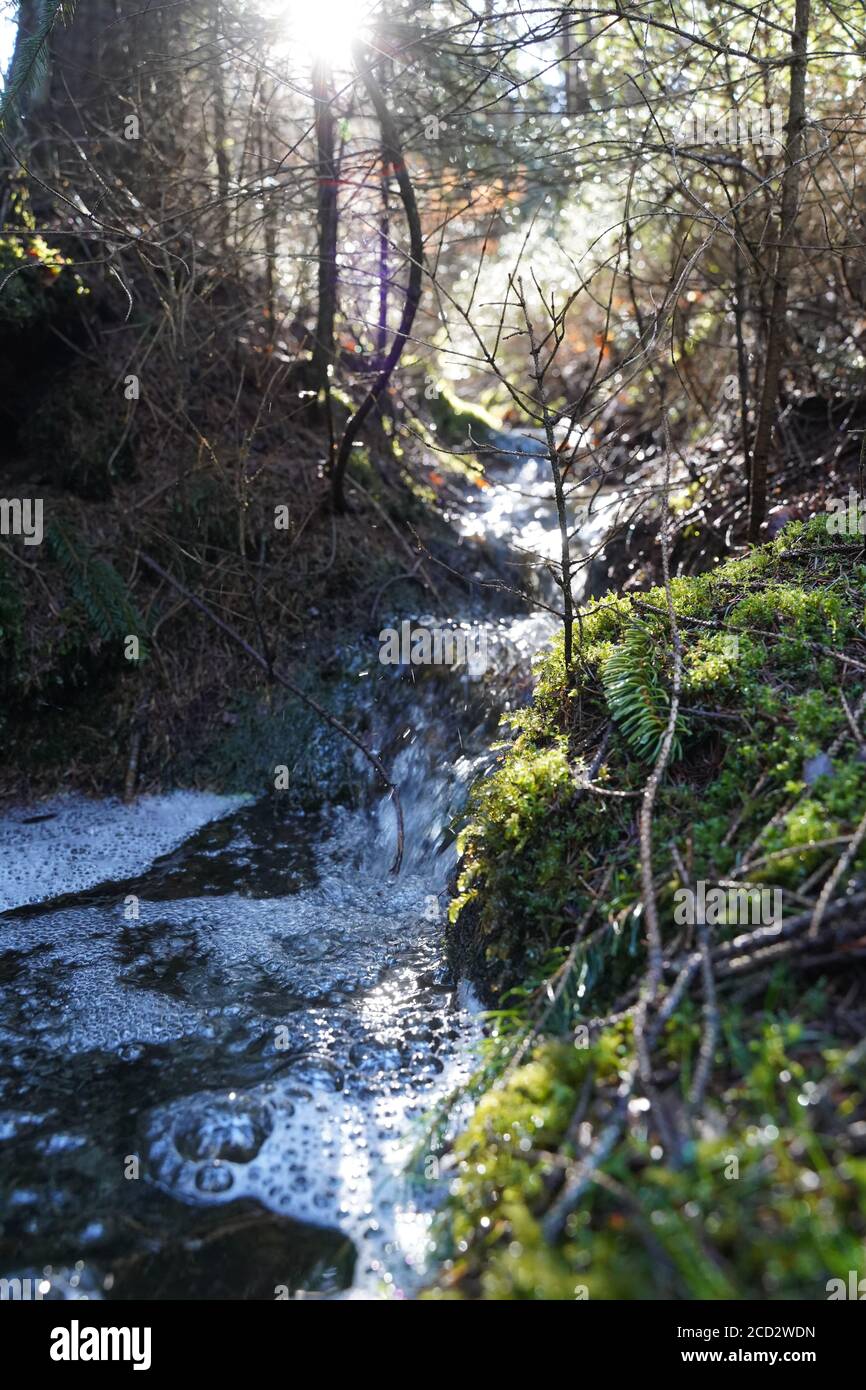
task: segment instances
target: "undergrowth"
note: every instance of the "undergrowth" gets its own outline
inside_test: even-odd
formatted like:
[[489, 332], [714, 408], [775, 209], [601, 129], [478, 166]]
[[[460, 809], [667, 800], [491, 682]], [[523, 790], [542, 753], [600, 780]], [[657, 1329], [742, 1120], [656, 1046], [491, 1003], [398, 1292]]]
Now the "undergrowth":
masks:
[[[634, 1008], [647, 957], [636, 816], [670, 708], [673, 646], [663, 590], [592, 602], [581, 614], [577, 689], [567, 690], [560, 640], [540, 659], [534, 704], [518, 716], [494, 773], [476, 786], [461, 837], [462, 860], [450, 931], [453, 955], [472, 959], [491, 1010], [484, 1068], [475, 1082], [473, 1115], [450, 1150], [451, 1203], [439, 1226], [444, 1268], [429, 1297], [538, 1298], [825, 1298], [827, 1281], [861, 1265], [866, 1222], [866, 992], [856, 908], [843, 915], [845, 930], [773, 961], [717, 964], [718, 1025], [706, 1098], [696, 1109], [689, 1100], [707, 1023], [699, 987], [686, 992], [656, 1041], [653, 1070], [673, 1149], [664, 1143], [651, 1106], [638, 1083], [619, 1137], [565, 1221], [550, 1225], [557, 1201], [615, 1112], [615, 1098], [634, 1061]], [[678, 910], [685, 887], [701, 884], [778, 889], [785, 923], [810, 913], [866, 809], [866, 752], [854, 714], [866, 687], [866, 571], [855, 547], [833, 543], [822, 519], [790, 526], [773, 542], [700, 578], [675, 579], [672, 586], [685, 663], [674, 753], [656, 799], [652, 836], [654, 884], [665, 956], [676, 963], [695, 948], [694, 929]], [[727, 888], [708, 920], [713, 949], [753, 928], [739, 920]], [[836, 901], [861, 891], [866, 880], [866, 852], [861, 845], [831, 894]]]

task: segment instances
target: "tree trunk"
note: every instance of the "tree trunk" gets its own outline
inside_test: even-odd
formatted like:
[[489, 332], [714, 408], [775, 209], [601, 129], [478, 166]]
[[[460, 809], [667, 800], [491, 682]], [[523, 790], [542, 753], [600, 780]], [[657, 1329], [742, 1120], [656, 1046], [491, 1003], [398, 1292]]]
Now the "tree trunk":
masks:
[[[389, 277], [390, 273], [389, 258], [390, 220], [389, 197], [390, 169], [388, 150], [383, 141], [381, 152], [382, 172], [380, 187], [381, 209], [379, 223], [379, 272], [378, 319], [375, 352], [375, 363], [377, 371], [381, 369], [385, 360], [388, 332]], [[380, 77], [380, 86], [387, 80], [387, 64], [383, 62]]]
[[259, 107], [256, 118], [256, 131], [259, 179], [263, 192], [264, 209], [263, 220], [265, 267], [265, 308], [267, 319], [267, 331], [268, 345], [272, 348], [276, 340], [277, 320], [277, 290], [276, 269], [277, 247], [276, 190], [272, 188], [265, 195], [264, 184], [267, 169], [273, 167], [273, 159], [267, 117], [270, 104], [270, 91], [263, 83], [260, 90]]
[[377, 115], [381, 131], [383, 151], [396, 178], [408, 226], [410, 239], [408, 280], [400, 323], [380, 372], [359, 408], [346, 424], [332, 471], [332, 506], [337, 513], [344, 510], [344, 478], [353, 442], [362, 425], [386, 388], [410, 334], [421, 296], [423, 271], [423, 234], [416, 197], [405, 163], [397, 129], [382, 92], [359, 42], [353, 48], [355, 63]]
[[583, 20], [584, 41], [582, 46], [576, 40], [575, 24], [572, 7], [568, 8], [563, 14], [560, 32], [560, 60], [564, 77], [565, 109], [567, 115], [571, 116], [592, 110], [588, 86], [581, 68], [582, 59], [572, 55], [579, 50], [583, 56], [587, 51], [586, 45], [593, 36], [592, 26], [588, 20]]
[[213, 54], [212, 61], [212, 74], [214, 85], [214, 150], [217, 173], [217, 192], [220, 204], [218, 215], [218, 234], [221, 252], [226, 255], [228, 251], [230, 223], [229, 197], [231, 172], [228, 151], [228, 132], [224, 77], [221, 56], [221, 6], [217, 4], [214, 15], [212, 29]]
[[793, 241], [797, 219], [800, 179], [799, 163], [804, 153], [805, 90], [808, 34], [810, 17], [810, 0], [796, 0], [795, 24], [792, 36], [792, 53], [785, 167], [782, 180], [780, 225], [769, 326], [766, 362], [752, 455], [749, 500], [749, 538], [754, 544], [759, 540], [765, 519], [767, 499], [767, 474], [773, 430], [776, 418], [783, 349], [786, 335], [788, 288], [794, 248]]
[[313, 77], [318, 184], [318, 296], [317, 319], [312, 359], [312, 378], [318, 390], [327, 392], [330, 384], [330, 372], [334, 359], [334, 333], [337, 299], [338, 182], [335, 152], [335, 119], [333, 109], [334, 94], [327, 63], [316, 62]]

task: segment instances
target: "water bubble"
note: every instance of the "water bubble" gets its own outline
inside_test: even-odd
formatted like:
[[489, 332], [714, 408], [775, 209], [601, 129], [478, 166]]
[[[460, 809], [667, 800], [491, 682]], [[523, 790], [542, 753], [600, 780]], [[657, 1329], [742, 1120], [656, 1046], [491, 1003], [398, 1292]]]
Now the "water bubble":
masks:
[[217, 1159], [245, 1163], [250, 1162], [258, 1153], [271, 1131], [273, 1123], [269, 1108], [252, 1099], [232, 1092], [230, 1096], [197, 1098], [183, 1109], [173, 1128], [174, 1145], [180, 1155], [190, 1160]]
[[406, 1054], [400, 1047], [370, 1041], [353, 1045], [349, 1052], [349, 1059], [353, 1067], [365, 1074], [378, 1074], [402, 1067], [406, 1062]]
[[234, 1179], [231, 1170], [217, 1163], [213, 1163], [203, 1167], [197, 1172], [195, 1182], [198, 1189], [204, 1193], [222, 1193], [228, 1190], [233, 1184]]

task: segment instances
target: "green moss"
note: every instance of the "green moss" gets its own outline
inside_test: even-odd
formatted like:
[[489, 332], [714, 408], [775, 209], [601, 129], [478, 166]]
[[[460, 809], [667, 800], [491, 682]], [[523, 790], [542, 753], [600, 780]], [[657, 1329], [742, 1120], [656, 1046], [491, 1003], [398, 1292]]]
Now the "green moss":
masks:
[[[431, 1296], [488, 1298], [825, 1297], [826, 1280], [856, 1267], [866, 1227], [866, 1166], [851, 1135], [866, 1131], [866, 1065], [834, 1076], [852, 1043], [833, 1006], [836, 974], [803, 991], [803, 978], [783, 965], [753, 982], [747, 1008], [731, 990], [721, 998], [721, 1025], [705, 1114], [676, 1158], [661, 1151], [638, 1103], [602, 1170], [553, 1243], [545, 1239], [542, 1222], [576, 1154], [578, 1101], [594, 1139], [633, 1050], [629, 1026], [608, 1027], [585, 1048], [586, 1025], [632, 995], [646, 965], [635, 814], [670, 701], [673, 648], [664, 592], [592, 602], [580, 615], [575, 690], [566, 687], [561, 640], [540, 658], [534, 704], [518, 717], [497, 768], [474, 789], [461, 840], [463, 859], [451, 915], [455, 937], [469, 920], [483, 951], [485, 987], [510, 1007], [490, 1016], [495, 1063], [480, 1081], [473, 1116], [454, 1146], [452, 1203], [441, 1229], [446, 1272]], [[707, 575], [672, 584], [685, 661], [675, 756], [658, 790], [653, 823], [653, 860], [662, 937], [670, 945], [682, 937], [675, 915], [679, 851], [692, 880], [715, 885], [729, 876], [782, 889], [783, 915], [801, 911], [811, 875], [819, 885], [843, 851], [866, 806], [866, 766], [848, 726], [840, 694], [854, 707], [864, 688], [863, 672], [831, 655], [865, 639], [866, 569], [831, 541], [821, 520], [788, 528], [776, 541]], [[699, 1006], [686, 997], [656, 1044], [655, 1067], [667, 1075], [666, 1102], [682, 1115], [694, 1075], [703, 1031]], [[609, 674], [615, 657], [618, 678], [632, 681], [653, 736], [648, 747], [624, 718]], [[606, 729], [610, 740], [594, 785], [631, 796], [602, 796], [581, 785]], [[717, 943], [742, 931], [723, 915], [713, 930]], [[529, 1052], [515, 1072], [506, 1063], [520, 1042]], [[856, 878], [866, 870], [862, 848], [849, 871]]]
[[439, 443], [453, 445], [464, 443], [470, 431], [477, 442], [485, 443], [489, 441], [490, 436], [502, 428], [501, 422], [489, 411], [477, 403], [463, 400], [444, 382], [438, 382], [437, 392], [428, 403], [429, 414], [436, 427]]

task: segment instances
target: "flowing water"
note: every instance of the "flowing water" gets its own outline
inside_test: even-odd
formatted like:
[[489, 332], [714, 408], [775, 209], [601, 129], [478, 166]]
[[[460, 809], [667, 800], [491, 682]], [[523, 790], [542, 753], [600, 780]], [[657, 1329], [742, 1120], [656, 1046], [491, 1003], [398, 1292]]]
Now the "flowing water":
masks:
[[[488, 675], [475, 680], [458, 668], [384, 668], [373, 651], [364, 676], [378, 747], [400, 747], [392, 763], [406, 815], [406, 853], [399, 877], [387, 873], [394, 849], [393, 808], [371, 788], [363, 806], [284, 810], [278, 796], [253, 802], [180, 793], [125, 806], [70, 797], [9, 813], [0, 824], [0, 1049], [0, 1274], [35, 1281], [43, 1296], [64, 1298], [406, 1296], [423, 1278], [431, 1218], [447, 1188], [430, 1135], [430, 1118], [470, 1074], [481, 1022], [470, 989], [449, 977], [441, 951], [447, 880], [456, 860], [450, 825], [473, 778], [487, 766], [499, 716], [554, 620], [539, 615], [489, 622]], [[518, 458], [461, 523], [467, 535], [523, 536], [527, 548], [558, 554], [544, 461], [534, 454]]]

